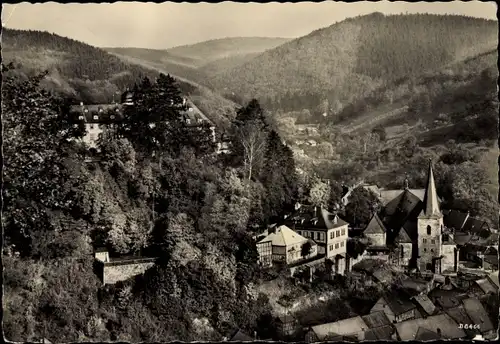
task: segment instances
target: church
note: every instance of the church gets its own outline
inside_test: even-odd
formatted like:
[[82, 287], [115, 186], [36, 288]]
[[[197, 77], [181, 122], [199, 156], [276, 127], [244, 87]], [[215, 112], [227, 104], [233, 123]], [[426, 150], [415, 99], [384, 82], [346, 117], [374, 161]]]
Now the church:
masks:
[[458, 265], [458, 247], [454, 240], [454, 230], [446, 228], [444, 224], [444, 216], [440, 206], [440, 201], [437, 194], [432, 165], [430, 162], [428, 171], [426, 187], [422, 199], [406, 186], [402, 192], [386, 204], [381, 211], [370, 228], [368, 235], [372, 236], [376, 233], [386, 233], [386, 245], [394, 248], [392, 262], [409, 269], [417, 268], [420, 272], [445, 273], [453, 273], [457, 271]]

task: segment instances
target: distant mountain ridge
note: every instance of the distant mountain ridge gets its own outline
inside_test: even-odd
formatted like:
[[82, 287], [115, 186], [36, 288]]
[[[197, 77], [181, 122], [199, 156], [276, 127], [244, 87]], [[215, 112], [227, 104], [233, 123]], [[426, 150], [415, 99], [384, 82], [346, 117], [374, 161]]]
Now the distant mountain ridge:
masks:
[[306, 90], [321, 93], [331, 102], [339, 102], [344, 105], [387, 83], [405, 77], [415, 77], [443, 66], [478, 54], [496, 48], [498, 43], [498, 22], [494, 21], [460, 16], [419, 14], [413, 15], [395, 15], [387, 16], [377, 13], [369, 15], [351, 18], [285, 43], [273, 49], [266, 51], [245, 63], [215, 76], [212, 82], [216, 88], [227, 93], [233, 92], [247, 98], [268, 98], [275, 100], [289, 93], [302, 93]]

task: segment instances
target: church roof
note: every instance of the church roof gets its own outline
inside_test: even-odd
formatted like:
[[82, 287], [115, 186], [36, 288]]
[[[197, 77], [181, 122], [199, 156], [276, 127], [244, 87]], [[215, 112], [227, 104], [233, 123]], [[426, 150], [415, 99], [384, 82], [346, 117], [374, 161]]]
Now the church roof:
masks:
[[458, 231], [462, 230], [466, 222], [468, 217], [468, 213], [459, 211], [457, 210], [450, 210], [445, 213], [443, 220], [444, 224], [447, 228], [452, 228]]
[[291, 229], [284, 225], [282, 225], [276, 229], [276, 232], [270, 234], [260, 241], [258, 243], [262, 243], [271, 241], [273, 246], [288, 246], [306, 242], [309, 240], [295, 232]]
[[408, 219], [416, 219], [421, 210], [423, 205], [421, 200], [409, 190], [407, 189], [394, 199], [385, 206], [382, 212], [383, 216], [384, 224], [389, 228], [396, 230], [402, 227]]
[[387, 231], [384, 225], [377, 214], [375, 213], [365, 229], [363, 233], [366, 234], [383, 234]]
[[423, 202], [424, 206], [422, 212], [420, 216], [430, 217], [435, 216], [442, 216], [439, 203], [432, 167], [432, 163], [429, 163], [428, 177], [427, 181], [425, 194]]
[[412, 243], [412, 241], [410, 237], [404, 228], [401, 228], [395, 240], [397, 244], [398, 243]]

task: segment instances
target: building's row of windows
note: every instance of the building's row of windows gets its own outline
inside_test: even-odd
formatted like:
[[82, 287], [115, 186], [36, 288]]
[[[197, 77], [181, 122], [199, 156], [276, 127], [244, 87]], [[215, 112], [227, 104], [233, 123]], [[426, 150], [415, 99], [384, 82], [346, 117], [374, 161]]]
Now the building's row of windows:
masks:
[[[98, 115], [94, 115], [93, 118], [93, 120], [99, 120], [99, 116]], [[115, 119], [115, 115], [110, 115], [110, 119]], [[84, 120], [84, 116], [79, 116], [79, 120]]]
[[[423, 248], [423, 251], [426, 252], [427, 252], [427, 248]], [[429, 251], [433, 253], [435, 251], [432, 249]]]
[[[435, 239], [432, 239], [430, 240], [431, 244], [435, 244]], [[425, 238], [423, 238], [423, 243], [427, 243], [428, 240]]]
[[298, 230], [297, 232], [299, 235], [303, 235], [305, 238], [309, 238], [314, 240], [323, 241], [324, 241], [325, 237], [325, 233], [321, 232], [303, 231]]
[[340, 237], [342, 235], [343, 237], [346, 233], [345, 227], [344, 229], [333, 231], [330, 233], [330, 239], [334, 239], [336, 237]]
[[334, 248], [337, 249], [340, 247], [344, 247], [345, 243], [344, 245], [344, 242], [339, 242], [341, 243], [337, 243], [329, 245], [329, 249], [331, 252]]

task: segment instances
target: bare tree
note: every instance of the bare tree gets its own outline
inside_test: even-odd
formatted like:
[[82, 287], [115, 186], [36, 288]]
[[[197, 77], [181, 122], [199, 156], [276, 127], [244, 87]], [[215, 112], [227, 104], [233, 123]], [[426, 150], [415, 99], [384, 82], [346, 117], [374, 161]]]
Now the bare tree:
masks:
[[243, 160], [248, 179], [250, 180], [255, 170], [261, 165], [266, 145], [266, 134], [261, 125], [256, 121], [250, 121], [237, 129], [237, 132], [243, 148]]

